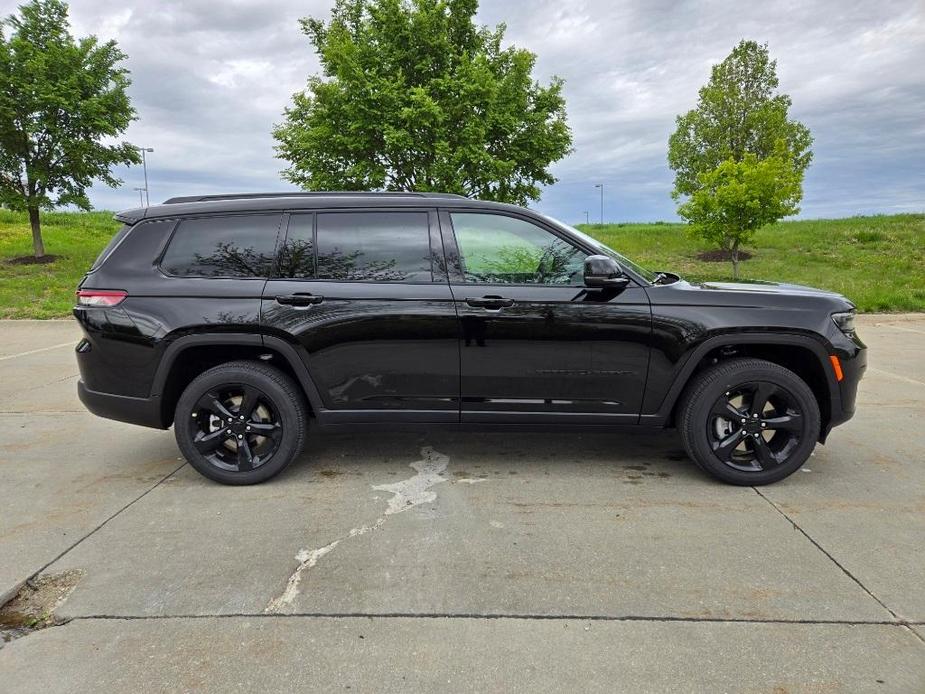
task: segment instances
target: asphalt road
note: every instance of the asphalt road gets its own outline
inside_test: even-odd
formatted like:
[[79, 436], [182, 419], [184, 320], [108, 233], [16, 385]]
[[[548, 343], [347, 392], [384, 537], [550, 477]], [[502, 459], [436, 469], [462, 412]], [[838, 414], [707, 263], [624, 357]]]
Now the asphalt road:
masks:
[[776, 485], [759, 489], [726, 487], [705, 477], [684, 456], [676, 434], [444, 434], [328, 435], [314, 438], [302, 458], [279, 479], [253, 488], [228, 488], [205, 481], [179, 458], [172, 434], [97, 419], [82, 410], [75, 393], [77, 327], [70, 322], [0, 322], [0, 595], [9, 599], [30, 576], [58, 588], [54, 626], [14, 639], [0, 648], [0, 690], [14, 692], [209, 691], [565, 691], [925, 692], [925, 316], [862, 316], [859, 330], [872, 351], [856, 417], [819, 447], [803, 471]]

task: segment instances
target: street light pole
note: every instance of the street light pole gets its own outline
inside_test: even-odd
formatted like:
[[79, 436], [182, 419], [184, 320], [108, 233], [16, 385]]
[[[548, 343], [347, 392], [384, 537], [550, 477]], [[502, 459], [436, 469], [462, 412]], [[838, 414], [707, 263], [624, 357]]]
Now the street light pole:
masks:
[[604, 221], [604, 184], [603, 183], [599, 184], [596, 184], [595, 187], [600, 189], [600, 223], [603, 227]]
[[138, 192], [139, 192], [140, 204], [141, 207], [145, 207], [145, 203], [143, 193], [146, 193], [146, 188], [137, 187], [133, 189]]
[[153, 153], [153, 148], [135, 147], [141, 152], [143, 161], [144, 181], [144, 190], [145, 198], [143, 206], [150, 206], [150, 200], [148, 186], [148, 179], [146, 165], [146, 153]]
[[586, 217], [586, 225], [589, 224], [589, 211], [584, 211], [584, 213]]

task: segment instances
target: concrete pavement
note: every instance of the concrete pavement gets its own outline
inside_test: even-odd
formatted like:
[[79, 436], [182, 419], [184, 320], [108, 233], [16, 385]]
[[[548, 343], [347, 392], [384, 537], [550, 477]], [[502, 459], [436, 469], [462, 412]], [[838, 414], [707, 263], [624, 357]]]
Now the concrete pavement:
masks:
[[862, 316], [860, 332], [871, 348], [869, 373], [862, 385], [857, 418], [838, 428], [801, 471], [782, 483], [756, 490], [715, 484], [687, 461], [675, 434], [414, 434], [328, 435], [313, 439], [303, 457], [279, 479], [257, 487], [228, 488], [205, 481], [181, 461], [171, 434], [96, 419], [82, 410], [75, 393], [76, 369], [71, 351], [79, 332], [71, 322], [0, 322], [0, 593], [11, 596], [28, 576], [80, 572], [80, 580], [54, 612], [66, 624], [31, 633], [0, 648], [0, 678], [12, 691], [193, 690], [431, 690], [766, 691], [925, 691], [925, 542], [925, 429], [916, 424], [925, 412], [925, 316]]

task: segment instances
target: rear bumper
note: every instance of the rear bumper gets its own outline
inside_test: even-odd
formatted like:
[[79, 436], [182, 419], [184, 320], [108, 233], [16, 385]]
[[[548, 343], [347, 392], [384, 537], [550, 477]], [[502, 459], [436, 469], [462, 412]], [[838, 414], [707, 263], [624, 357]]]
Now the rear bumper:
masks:
[[90, 412], [101, 417], [152, 428], [165, 429], [169, 426], [164, 423], [161, 410], [160, 397], [142, 398], [124, 396], [90, 390], [80, 379], [77, 385], [79, 399]]

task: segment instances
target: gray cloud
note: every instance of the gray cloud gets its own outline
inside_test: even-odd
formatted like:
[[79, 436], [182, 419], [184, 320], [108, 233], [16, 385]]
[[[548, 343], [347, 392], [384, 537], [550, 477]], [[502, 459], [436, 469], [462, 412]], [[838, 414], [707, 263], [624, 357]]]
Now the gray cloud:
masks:
[[[607, 219], [673, 219], [672, 176], [665, 162], [667, 141], [676, 115], [692, 107], [713, 63], [720, 61], [741, 37], [768, 42], [778, 65], [782, 89], [793, 97], [793, 115], [808, 124], [816, 138], [814, 163], [807, 174], [803, 216], [826, 216], [925, 209], [925, 5], [920, 1], [850, 1], [804, 2], [773, 0], [764, 3], [577, 0], [535, 0], [530, 3], [483, 0], [478, 19], [486, 24], [507, 23], [509, 41], [538, 53], [536, 76], [543, 81], [555, 74], [563, 77], [576, 152], [553, 167], [560, 182], [548, 188], [537, 208], [571, 222], [599, 214], [595, 182], [605, 183]], [[319, 64], [296, 20], [303, 15], [325, 16], [332, 3], [327, 0], [280, 1], [236, 0], [230, 2], [125, 0], [117, 5], [103, 0], [76, 0], [70, 4], [74, 32], [116, 39], [127, 55], [133, 81], [131, 92], [140, 117], [127, 134], [131, 141], [155, 148], [149, 167], [153, 200], [186, 193], [288, 189], [277, 173], [285, 165], [274, 157], [270, 130], [291, 98]], [[94, 205], [112, 209], [132, 206], [138, 198], [131, 188], [142, 184], [138, 167], [121, 172], [124, 189], [94, 188]], [[0, 6], [4, 16], [16, 9], [5, 1]]]

